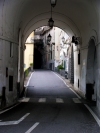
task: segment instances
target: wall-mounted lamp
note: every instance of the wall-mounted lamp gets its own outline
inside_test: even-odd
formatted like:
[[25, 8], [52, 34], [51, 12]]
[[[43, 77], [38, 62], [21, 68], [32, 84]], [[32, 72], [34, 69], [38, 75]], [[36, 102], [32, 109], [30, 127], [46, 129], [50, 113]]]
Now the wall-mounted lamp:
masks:
[[81, 43], [81, 38], [79, 37], [72, 36], [72, 43], [75, 43], [75, 47], [76, 46]]
[[47, 41], [50, 42], [52, 37], [50, 34], [47, 36]]

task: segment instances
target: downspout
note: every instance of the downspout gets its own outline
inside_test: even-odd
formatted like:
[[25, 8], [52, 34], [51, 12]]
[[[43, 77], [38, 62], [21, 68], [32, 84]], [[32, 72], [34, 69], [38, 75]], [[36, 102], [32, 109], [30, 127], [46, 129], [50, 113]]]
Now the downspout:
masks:
[[21, 30], [19, 30], [19, 41], [18, 54], [18, 73], [17, 86], [17, 96], [19, 99], [20, 95], [20, 62], [21, 58], [20, 60], [21, 56], [20, 52], [22, 51], [20, 51], [21, 47]]

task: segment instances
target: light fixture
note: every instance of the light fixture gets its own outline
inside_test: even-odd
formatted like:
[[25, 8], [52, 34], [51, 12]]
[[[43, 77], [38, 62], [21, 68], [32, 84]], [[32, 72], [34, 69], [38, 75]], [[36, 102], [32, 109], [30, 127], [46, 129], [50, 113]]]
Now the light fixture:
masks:
[[55, 7], [56, 6], [57, 0], [50, 0], [52, 8], [53, 7]]
[[50, 42], [52, 37], [50, 34], [47, 36], [47, 41]]
[[54, 22], [52, 18], [52, 5], [51, 7], [51, 17], [48, 22], [49, 27], [51, 27], [52, 28], [54, 24]]
[[76, 46], [81, 43], [81, 38], [79, 37], [72, 36], [72, 43], [75, 43], [75, 47]]
[[54, 22], [52, 18], [53, 17], [51, 17], [48, 22], [49, 27], [51, 27], [52, 28], [54, 24]]

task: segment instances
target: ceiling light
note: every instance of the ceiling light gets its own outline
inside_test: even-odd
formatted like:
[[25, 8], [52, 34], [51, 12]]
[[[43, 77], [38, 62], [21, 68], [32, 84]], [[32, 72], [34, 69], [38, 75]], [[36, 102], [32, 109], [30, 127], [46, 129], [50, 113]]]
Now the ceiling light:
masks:
[[56, 6], [57, 0], [50, 0], [52, 8], [53, 7], [55, 7]]
[[54, 24], [54, 22], [52, 18], [53, 17], [51, 17], [48, 22], [49, 27], [51, 27], [52, 28]]

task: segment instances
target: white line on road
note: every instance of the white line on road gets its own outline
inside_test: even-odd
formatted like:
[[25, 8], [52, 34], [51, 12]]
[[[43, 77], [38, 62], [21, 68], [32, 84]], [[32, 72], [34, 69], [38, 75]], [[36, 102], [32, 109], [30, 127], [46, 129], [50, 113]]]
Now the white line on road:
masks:
[[26, 85], [27, 86], [23, 85], [26, 87], [25, 92], [25, 96], [27, 92], [27, 87], [29, 84], [30, 80], [33, 74], [32, 72], [31, 75], [31, 76], [30, 76], [28, 81]]
[[68, 87], [66, 83], [60, 76], [53, 72], [54, 74], [64, 82], [67, 87]]
[[76, 103], [83, 103], [77, 98], [72, 98], [75, 104]]
[[30, 113], [28, 113], [22, 117], [18, 120], [16, 124], [18, 124], [24, 120]]
[[31, 75], [28, 81], [26, 86], [28, 86], [31, 78], [33, 74], [32, 72]]
[[96, 115], [87, 104], [84, 104], [89, 111], [92, 115], [98, 124], [100, 128], [100, 120]]
[[80, 100], [81, 98], [75, 91], [70, 88], [69, 87], [66, 83], [60, 76], [53, 72], [54, 74], [60, 78], [69, 89], [73, 92], [74, 92], [74, 93]]
[[46, 98], [40, 98], [38, 102], [46, 102]]
[[68, 88], [73, 92], [75, 93], [73, 94], [77, 94], [76, 95], [80, 100], [81, 98], [72, 88]]
[[24, 120], [30, 113], [27, 113], [27, 114], [23, 116], [23, 117], [16, 121], [10, 121], [4, 122], [0, 122], [0, 126], [9, 125], [14, 125], [18, 124]]
[[59, 98], [56, 98], [56, 103], [64, 103], [63, 99]]
[[19, 103], [13, 106], [12, 107], [0, 112], [0, 114], [2, 114], [6, 112], [15, 107], [19, 105], [21, 103]]
[[30, 133], [40, 124], [38, 122], [36, 123], [27, 131], [24, 133]]
[[29, 98], [24, 98], [20, 100], [18, 101], [20, 102], [27, 102], [31, 99]]
[[0, 126], [10, 125], [14, 125], [16, 121], [9, 121], [5, 122], [0, 122]]

